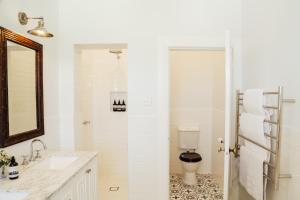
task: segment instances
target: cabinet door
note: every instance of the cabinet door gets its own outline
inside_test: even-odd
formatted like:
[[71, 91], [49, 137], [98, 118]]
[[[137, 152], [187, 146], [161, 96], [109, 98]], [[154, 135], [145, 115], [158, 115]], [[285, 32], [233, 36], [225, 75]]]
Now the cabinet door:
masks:
[[63, 200], [73, 200], [73, 192], [70, 188], [66, 193], [66, 195], [65, 193], [62, 199]]
[[98, 197], [97, 190], [97, 161], [98, 160], [94, 159], [85, 167], [73, 178], [62, 188], [60, 190], [50, 197], [51, 200], [98, 200], [97, 197]]
[[58, 191], [49, 198], [51, 200], [74, 200], [73, 189], [73, 182], [75, 181], [71, 180], [70, 179], [69, 183]]
[[86, 170], [86, 183], [88, 198], [88, 200], [97, 200], [97, 195], [98, 197], [97, 190], [97, 163], [95, 158], [89, 165], [87, 169]]
[[87, 183], [86, 179], [87, 177], [85, 173], [80, 173], [80, 174], [77, 178], [76, 182], [74, 186], [75, 192], [74, 190], [75, 198], [73, 199], [78, 200], [89, 200], [88, 195], [87, 187]]

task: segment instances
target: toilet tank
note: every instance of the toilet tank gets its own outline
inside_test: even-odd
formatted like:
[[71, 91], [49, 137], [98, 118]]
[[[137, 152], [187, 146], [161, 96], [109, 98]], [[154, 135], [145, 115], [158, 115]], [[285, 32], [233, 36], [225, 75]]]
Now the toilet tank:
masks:
[[179, 142], [179, 147], [180, 149], [189, 150], [196, 150], [198, 147], [199, 139], [199, 135], [200, 131], [198, 127], [180, 127], [178, 128]]

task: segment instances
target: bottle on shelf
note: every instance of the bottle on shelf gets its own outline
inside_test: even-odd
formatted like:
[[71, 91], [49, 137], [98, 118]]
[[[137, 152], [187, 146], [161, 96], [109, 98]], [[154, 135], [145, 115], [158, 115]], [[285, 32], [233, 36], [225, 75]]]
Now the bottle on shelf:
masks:
[[116, 100], [114, 100], [113, 105], [113, 111], [116, 112], [117, 110], [117, 105]]
[[126, 110], [126, 104], [124, 99], [123, 98], [122, 105], [122, 112], [125, 112]]
[[120, 100], [118, 100], [117, 109], [118, 112], [121, 112], [122, 110], [122, 106]]

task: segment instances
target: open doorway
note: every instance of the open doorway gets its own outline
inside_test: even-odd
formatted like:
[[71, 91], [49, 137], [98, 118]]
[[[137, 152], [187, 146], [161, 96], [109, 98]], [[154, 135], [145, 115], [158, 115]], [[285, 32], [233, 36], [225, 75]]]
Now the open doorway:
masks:
[[93, 45], [76, 45], [75, 50], [75, 74], [74, 78], [75, 86], [75, 108], [74, 119], [75, 141], [75, 150], [83, 151], [86, 150], [98, 152], [98, 186], [97, 190], [99, 199], [124, 200], [128, 200], [128, 128], [127, 99], [127, 45], [121, 44], [97, 44]]
[[223, 153], [218, 153], [219, 144], [217, 138], [224, 138], [225, 110], [225, 49], [169, 49], [169, 136], [170, 140], [169, 145], [169, 170], [170, 174], [169, 178], [170, 184], [170, 188], [169, 199], [199, 199], [203, 198], [212, 199], [223, 199], [223, 187], [224, 157]]

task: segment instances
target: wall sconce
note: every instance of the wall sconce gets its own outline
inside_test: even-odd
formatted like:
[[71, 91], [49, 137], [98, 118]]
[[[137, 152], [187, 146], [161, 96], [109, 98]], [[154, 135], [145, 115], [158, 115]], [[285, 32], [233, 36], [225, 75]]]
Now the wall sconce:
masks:
[[26, 31], [30, 34], [41, 37], [53, 37], [54, 35], [47, 31], [47, 30], [44, 26], [44, 18], [42, 17], [27, 17], [26, 13], [22, 12], [19, 12], [18, 14], [18, 18], [21, 25], [26, 25], [28, 22], [28, 20], [33, 19], [39, 20], [38, 23], [37, 27], [36, 27], [33, 29]]

